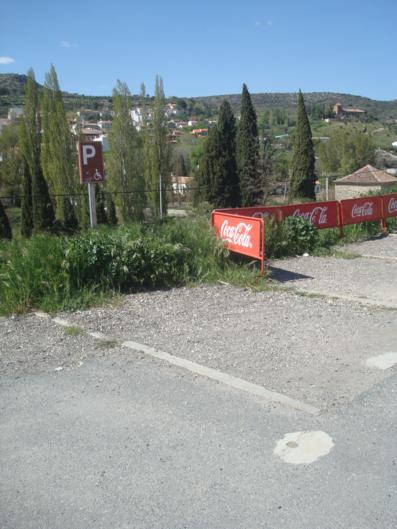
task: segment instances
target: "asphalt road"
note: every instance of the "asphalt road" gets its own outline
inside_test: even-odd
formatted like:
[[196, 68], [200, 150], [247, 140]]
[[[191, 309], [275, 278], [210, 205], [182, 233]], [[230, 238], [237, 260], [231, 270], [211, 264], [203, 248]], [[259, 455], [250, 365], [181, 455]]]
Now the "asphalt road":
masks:
[[[381, 371], [363, 365], [371, 350], [375, 353], [396, 351], [395, 311], [389, 308], [366, 312], [359, 301], [338, 300], [323, 323], [323, 329], [337, 321], [332, 330], [335, 340], [330, 346], [344, 361], [337, 367], [343, 374], [313, 391], [316, 363], [320, 377], [333, 366], [325, 345], [311, 362], [302, 343], [308, 343], [308, 336], [276, 332], [271, 339], [272, 352], [278, 347], [296, 359], [289, 365], [280, 361], [284, 375], [274, 376], [274, 367], [261, 369], [258, 357], [252, 356], [258, 375], [249, 370], [243, 340], [249, 349], [249, 338], [237, 327], [244, 338], [232, 351], [234, 360], [229, 365], [224, 359], [228, 350], [216, 354], [216, 343], [223, 344], [220, 322], [213, 313], [207, 314], [207, 345], [194, 346], [194, 324], [200, 334], [204, 316], [198, 311], [207, 291], [193, 289], [172, 294], [153, 294], [141, 299], [137, 307], [132, 297], [119, 307], [69, 316], [76, 330], [72, 333], [54, 321], [33, 316], [0, 321], [0, 356], [3, 361], [0, 382], [0, 529], [152, 529], [257, 528], [280, 529], [392, 529], [397, 526], [397, 365]], [[297, 373], [292, 396], [319, 406], [321, 412], [317, 416], [276, 403], [139, 351], [120, 345], [127, 338], [143, 342], [177, 356], [197, 363], [288, 395], [287, 380]], [[221, 304], [224, 297], [230, 310], [229, 325], [236, 326], [232, 316], [234, 305], [243, 307], [237, 317], [250, 329], [255, 327], [257, 311], [272, 304], [287, 313], [289, 305], [313, 315], [331, 301], [325, 298], [299, 297], [281, 292], [252, 294], [238, 289], [215, 290], [212, 299]], [[194, 306], [193, 331], [179, 333], [177, 341], [168, 341], [167, 329], [157, 322], [152, 300], [163, 303], [166, 313], [183, 307], [177, 295]], [[278, 442], [292, 432], [323, 432], [321, 441], [314, 436], [306, 444], [302, 436], [284, 445], [283, 458], [274, 452]], [[276, 267], [318, 278], [321, 274], [308, 272], [311, 262], [306, 259], [278, 263]], [[145, 302], [148, 313], [154, 314], [143, 334], [143, 326], [128, 331], [124, 320], [138, 321]], [[113, 333], [113, 341], [75, 331], [81, 327], [93, 331], [95, 325]], [[391, 280], [381, 267], [391, 262], [377, 261], [385, 292]], [[382, 336], [380, 349], [371, 340], [371, 321], [374, 335]], [[353, 354], [355, 342], [364, 348], [364, 356]], [[344, 392], [350, 396], [333, 406], [335, 398]], [[342, 265], [357, 266], [357, 259], [348, 259]], [[255, 310], [244, 312], [244, 298], [247, 307], [255, 303]], [[397, 242], [389, 239], [389, 253]], [[272, 361], [264, 352], [263, 364]]]

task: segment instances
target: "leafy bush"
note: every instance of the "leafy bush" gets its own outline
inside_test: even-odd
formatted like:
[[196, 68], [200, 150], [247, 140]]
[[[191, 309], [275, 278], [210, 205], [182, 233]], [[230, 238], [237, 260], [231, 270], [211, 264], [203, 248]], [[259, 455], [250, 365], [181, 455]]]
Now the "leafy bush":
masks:
[[206, 220], [200, 218], [192, 221], [170, 221], [150, 227], [134, 224], [115, 229], [107, 227], [90, 231], [74, 237], [59, 237], [48, 235], [37, 235], [28, 240], [18, 240], [0, 243], [0, 313], [22, 312], [38, 306], [45, 310], [55, 310], [61, 308], [74, 308], [90, 304], [112, 292], [130, 292], [145, 288], [158, 288], [179, 285], [192, 281], [216, 278], [226, 266], [225, 257], [227, 253], [215, 238]]
[[296, 255], [300, 255], [306, 252], [311, 252], [314, 248], [318, 239], [318, 233], [314, 227], [307, 221], [300, 217], [289, 217], [279, 222], [272, 220], [268, 220], [266, 224], [266, 253], [268, 257], [277, 258]]

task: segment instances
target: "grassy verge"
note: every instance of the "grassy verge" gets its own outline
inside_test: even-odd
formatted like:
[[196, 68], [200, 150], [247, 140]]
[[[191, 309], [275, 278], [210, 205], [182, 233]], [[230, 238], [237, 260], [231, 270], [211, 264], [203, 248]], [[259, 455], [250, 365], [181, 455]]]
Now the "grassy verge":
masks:
[[[229, 254], [215, 238], [209, 226], [207, 215], [193, 219], [173, 220], [149, 227], [133, 224], [115, 228], [104, 228], [89, 231], [74, 237], [59, 237], [47, 235], [37, 235], [28, 240], [18, 239], [8, 242], [0, 242], [0, 314], [23, 313], [33, 309], [40, 309], [45, 311], [70, 310], [101, 304], [120, 293], [129, 293], [138, 291], [204, 283], [225, 283], [259, 289], [267, 288], [266, 278], [258, 279], [258, 263], [241, 256]], [[354, 257], [341, 251], [340, 244], [363, 240], [378, 233], [379, 223], [369, 223], [345, 227], [345, 239], [339, 239], [339, 230], [316, 230], [301, 218], [289, 218], [280, 223], [268, 222], [266, 234], [266, 258], [278, 258], [300, 255], [306, 252], [316, 255], [331, 255], [336, 253], [340, 257]], [[389, 230], [397, 229], [397, 219], [389, 222]]]
[[227, 258], [228, 254], [214, 236], [209, 226], [208, 218], [202, 217], [184, 221], [170, 221], [150, 227], [133, 224], [114, 229], [106, 228], [90, 231], [74, 237], [60, 237], [45, 235], [37, 235], [28, 240], [16, 240], [0, 243], [0, 314], [22, 313], [37, 308], [45, 311], [72, 310], [102, 303], [116, 294], [135, 292], [139, 290], [166, 288], [194, 283], [224, 281], [245, 284], [254, 284], [257, 280], [257, 270], [246, 261], [242, 267], [240, 262]]

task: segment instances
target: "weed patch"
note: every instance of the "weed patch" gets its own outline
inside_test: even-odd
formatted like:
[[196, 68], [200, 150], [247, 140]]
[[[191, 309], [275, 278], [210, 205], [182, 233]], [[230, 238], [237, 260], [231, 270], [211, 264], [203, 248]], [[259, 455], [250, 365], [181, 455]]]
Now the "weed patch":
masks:
[[69, 327], [65, 327], [64, 332], [66, 335], [71, 336], [75, 336], [84, 335], [85, 333], [84, 329], [80, 328], [82, 327], [74, 326], [67, 326]]

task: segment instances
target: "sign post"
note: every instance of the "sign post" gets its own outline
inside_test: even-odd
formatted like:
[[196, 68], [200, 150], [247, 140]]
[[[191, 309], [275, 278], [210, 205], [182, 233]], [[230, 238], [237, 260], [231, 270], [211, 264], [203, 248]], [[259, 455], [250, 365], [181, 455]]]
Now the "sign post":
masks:
[[102, 148], [102, 144], [98, 142], [78, 142], [77, 145], [80, 179], [81, 184], [88, 184], [89, 207], [90, 215], [90, 226], [95, 228], [97, 221], [96, 212], [95, 189], [95, 184], [104, 181], [104, 169]]
[[89, 182], [88, 185], [88, 192], [89, 206], [90, 224], [91, 229], [97, 225], [96, 204], [95, 189], [95, 185]]

